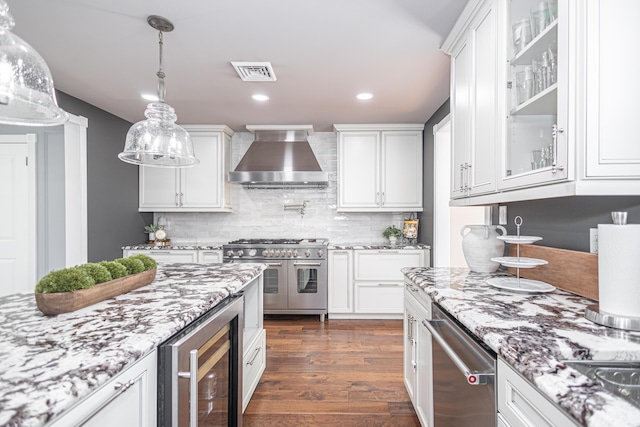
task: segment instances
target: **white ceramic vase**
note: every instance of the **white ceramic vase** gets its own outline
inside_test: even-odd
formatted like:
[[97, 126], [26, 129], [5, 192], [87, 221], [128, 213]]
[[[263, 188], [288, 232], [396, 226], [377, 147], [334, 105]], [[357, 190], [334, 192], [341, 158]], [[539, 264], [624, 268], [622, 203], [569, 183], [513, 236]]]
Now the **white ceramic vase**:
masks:
[[396, 246], [398, 242], [398, 237], [394, 236], [390, 236], [388, 239], [391, 246]]
[[491, 260], [491, 258], [504, 256], [504, 242], [497, 239], [498, 235], [498, 230], [502, 230], [502, 235], [506, 235], [506, 229], [499, 225], [464, 225], [460, 231], [461, 236], [463, 237], [462, 246], [464, 257], [471, 271], [485, 273], [495, 272], [499, 268], [500, 264]]

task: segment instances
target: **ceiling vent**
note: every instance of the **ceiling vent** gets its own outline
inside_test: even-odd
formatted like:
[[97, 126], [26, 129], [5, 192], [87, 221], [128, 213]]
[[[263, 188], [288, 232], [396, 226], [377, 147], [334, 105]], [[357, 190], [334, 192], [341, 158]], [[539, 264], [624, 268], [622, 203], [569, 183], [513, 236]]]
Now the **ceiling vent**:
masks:
[[274, 71], [270, 62], [231, 62], [240, 77], [244, 81], [260, 82], [271, 81], [276, 81], [276, 77]]

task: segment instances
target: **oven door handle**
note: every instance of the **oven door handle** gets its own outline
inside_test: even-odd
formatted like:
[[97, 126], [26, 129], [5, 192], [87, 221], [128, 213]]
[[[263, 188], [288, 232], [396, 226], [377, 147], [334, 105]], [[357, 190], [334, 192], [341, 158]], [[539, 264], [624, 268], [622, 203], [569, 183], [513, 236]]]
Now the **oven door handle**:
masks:
[[305, 263], [303, 262], [294, 262], [293, 265], [296, 266], [319, 266], [323, 265], [319, 262]]
[[278, 267], [282, 266], [282, 262], [277, 262], [275, 263], [266, 263], [268, 266], [273, 267]]
[[494, 378], [495, 374], [493, 371], [486, 371], [482, 372], [472, 371], [455, 352], [439, 332], [434, 325], [437, 324], [445, 325], [448, 323], [444, 320], [425, 320], [423, 323], [429, 331], [434, 339], [438, 342], [446, 354], [466, 378], [469, 385], [483, 385], [488, 383]]

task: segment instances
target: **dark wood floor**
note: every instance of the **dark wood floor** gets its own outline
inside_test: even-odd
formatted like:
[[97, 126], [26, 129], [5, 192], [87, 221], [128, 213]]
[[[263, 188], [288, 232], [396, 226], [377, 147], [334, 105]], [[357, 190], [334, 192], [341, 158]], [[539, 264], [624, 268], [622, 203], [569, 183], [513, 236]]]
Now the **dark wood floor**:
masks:
[[408, 427], [420, 425], [403, 384], [403, 333], [401, 320], [328, 320], [321, 324], [316, 316], [279, 316], [264, 319], [267, 333], [267, 366], [253, 397], [245, 412], [243, 420], [245, 426], [326, 426], [397, 426]]

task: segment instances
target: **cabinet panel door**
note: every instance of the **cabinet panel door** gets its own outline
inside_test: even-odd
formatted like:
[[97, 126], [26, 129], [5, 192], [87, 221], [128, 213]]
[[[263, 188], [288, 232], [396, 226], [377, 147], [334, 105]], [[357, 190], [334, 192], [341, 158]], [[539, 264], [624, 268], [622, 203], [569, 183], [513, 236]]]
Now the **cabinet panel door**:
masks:
[[163, 208], [167, 208], [174, 209], [179, 207], [179, 196], [178, 191], [179, 183], [178, 178], [180, 171], [176, 169], [139, 166], [139, 178], [140, 182], [139, 189], [139, 211], [151, 211]]
[[196, 250], [125, 250], [122, 256], [127, 257], [139, 254], [144, 254], [154, 259], [158, 262], [171, 262], [194, 263], [198, 262], [198, 255]]
[[496, 187], [496, 174], [495, 169], [496, 151], [497, 103], [499, 98], [497, 92], [497, 53], [495, 8], [490, 7], [482, 14], [478, 18], [470, 30], [473, 52], [473, 90], [471, 91], [472, 119], [471, 149], [468, 173], [470, 195], [479, 194], [494, 191]]
[[422, 318], [416, 327], [417, 339], [417, 362], [418, 366], [417, 393], [416, 412], [423, 426], [433, 426], [433, 388], [432, 365], [432, 338], [430, 333], [422, 323]]
[[402, 282], [396, 283], [383, 282], [381, 283], [355, 283], [355, 313], [386, 314], [402, 314], [404, 310], [404, 306], [403, 302], [404, 296], [404, 286]]
[[340, 134], [338, 145], [338, 208], [377, 208], [379, 204], [379, 180], [378, 173], [380, 132], [344, 132]]
[[420, 267], [424, 266], [424, 251], [418, 250], [358, 250], [354, 252], [354, 280], [391, 281], [401, 281], [405, 278], [400, 270], [405, 267]]
[[341, 251], [329, 251], [328, 264], [328, 313], [353, 313], [353, 308], [352, 266], [352, 252], [347, 250]]
[[419, 318], [415, 308], [409, 297], [405, 296], [404, 301], [404, 316], [403, 321], [404, 343], [403, 347], [404, 359], [403, 365], [405, 386], [412, 402], [416, 407], [416, 383], [417, 379], [416, 340], [417, 342], [416, 325]]
[[396, 208], [422, 210], [422, 132], [406, 131], [383, 132], [381, 145], [382, 161], [382, 182], [381, 207], [386, 208]]
[[451, 59], [452, 88], [451, 93], [452, 126], [451, 179], [452, 186], [451, 191], [451, 198], [465, 197], [467, 193], [466, 188], [467, 184], [466, 166], [469, 162], [470, 136], [471, 132], [470, 105], [471, 75], [470, 70], [471, 64], [470, 49], [465, 41], [454, 54]]
[[222, 250], [198, 250], [198, 263], [223, 263], [223, 255]]
[[199, 165], [192, 167], [183, 169], [181, 186], [182, 200], [182, 208], [216, 208], [222, 206], [222, 198], [220, 181], [221, 177], [222, 163], [220, 134], [216, 133], [196, 132], [191, 132], [192, 139], [196, 156], [200, 161]]
[[637, 23], [637, 18], [640, 14], [640, 2], [633, 0], [586, 1], [587, 15], [587, 84], [586, 138], [587, 142], [587, 177], [640, 177], [640, 146], [637, 142], [637, 114], [640, 109], [640, 57], [628, 54], [637, 50], [637, 43], [640, 38], [640, 27]]

